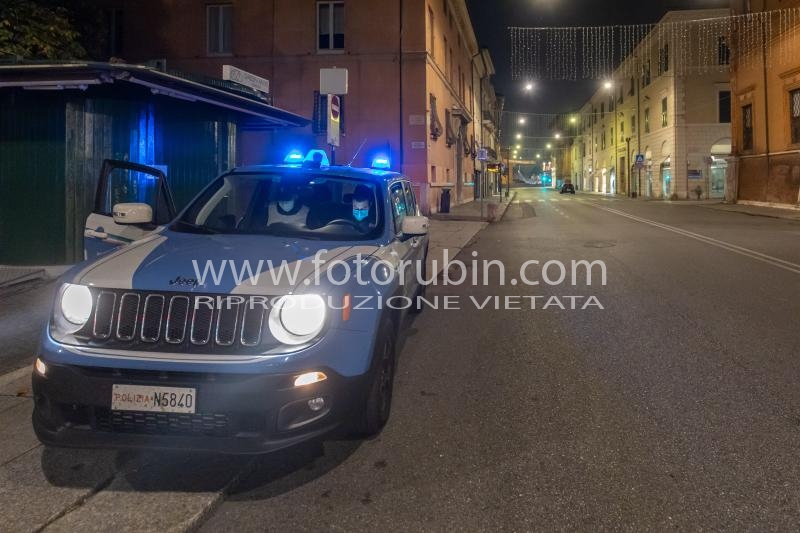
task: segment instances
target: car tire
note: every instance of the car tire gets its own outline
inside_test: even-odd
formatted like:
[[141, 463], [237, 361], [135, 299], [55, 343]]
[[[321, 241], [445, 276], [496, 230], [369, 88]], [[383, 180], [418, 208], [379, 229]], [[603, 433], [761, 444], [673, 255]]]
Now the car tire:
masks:
[[373, 367], [365, 401], [354, 427], [353, 433], [365, 437], [369, 437], [379, 434], [386, 424], [390, 416], [393, 391], [393, 385], [396, 366], [394, 330], [390, 322], [386, 322], [382, 327], [376, 341], [373, 353]]

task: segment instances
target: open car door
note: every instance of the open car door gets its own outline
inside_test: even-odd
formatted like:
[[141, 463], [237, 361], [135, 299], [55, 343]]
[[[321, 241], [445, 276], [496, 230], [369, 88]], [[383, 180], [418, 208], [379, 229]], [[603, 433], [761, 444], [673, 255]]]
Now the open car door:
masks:
[[124, 245], [147, 236], [172, 220], [176, 214], [171, 192], [164, 173], [159, 169], [125, 161], [104, 160], [98, 183], [93, 211], [86, 220], [84, 234], [84, 252], [87, 259], [93, 258], [119, 246]]

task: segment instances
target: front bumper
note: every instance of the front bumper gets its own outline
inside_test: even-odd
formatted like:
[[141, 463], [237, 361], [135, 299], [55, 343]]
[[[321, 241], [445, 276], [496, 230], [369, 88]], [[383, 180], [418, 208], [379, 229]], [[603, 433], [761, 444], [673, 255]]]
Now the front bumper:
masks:
[[[56, 364], [45, 361], [47, 365], [46, 377], [33, 373], [34, 408], [33, 426], [40, 441], [48, 445], [68, 447], [177, 449], [239, 454], [267, 453], [325, 435], [349, 420], [364, 402], [368, 376], [343, 377], [328, 368], [308, 369], [325, 372], [328, 377], [325, 381], [302, 387], [293, 387], [294, 374], [236, 374], [147, 371]], [[149, 413], [110, 410], [113, 384], [146, 385], [169, 387], [188, 387], [196, 389], [196, 414]], [[325, 398], [325, 408], [314, 413], [308, 406], [308, 399]]]

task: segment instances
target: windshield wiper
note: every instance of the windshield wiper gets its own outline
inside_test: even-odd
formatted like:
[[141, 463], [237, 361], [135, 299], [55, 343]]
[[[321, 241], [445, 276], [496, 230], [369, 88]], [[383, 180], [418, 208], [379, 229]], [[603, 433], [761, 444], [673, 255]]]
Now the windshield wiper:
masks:
[[179, 220], [175, 223], [184, 226], [193, 230], [197, 233], [208, 234], [217, 234], [221, 233], [221, 232], [212, 228], [202, 225], [190, 223], [183, 220]]

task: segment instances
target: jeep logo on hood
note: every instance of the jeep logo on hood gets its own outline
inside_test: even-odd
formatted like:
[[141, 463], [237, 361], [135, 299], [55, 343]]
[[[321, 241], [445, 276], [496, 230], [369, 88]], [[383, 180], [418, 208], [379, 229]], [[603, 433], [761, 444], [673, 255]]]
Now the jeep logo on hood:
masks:
[[169, 281], [169, 285], [171, 286], [190, 287], [194, 288], [198, 287], [199, 283], [198, 279], [192, 278], [186, 278], [178, 275], [175, 279]]

